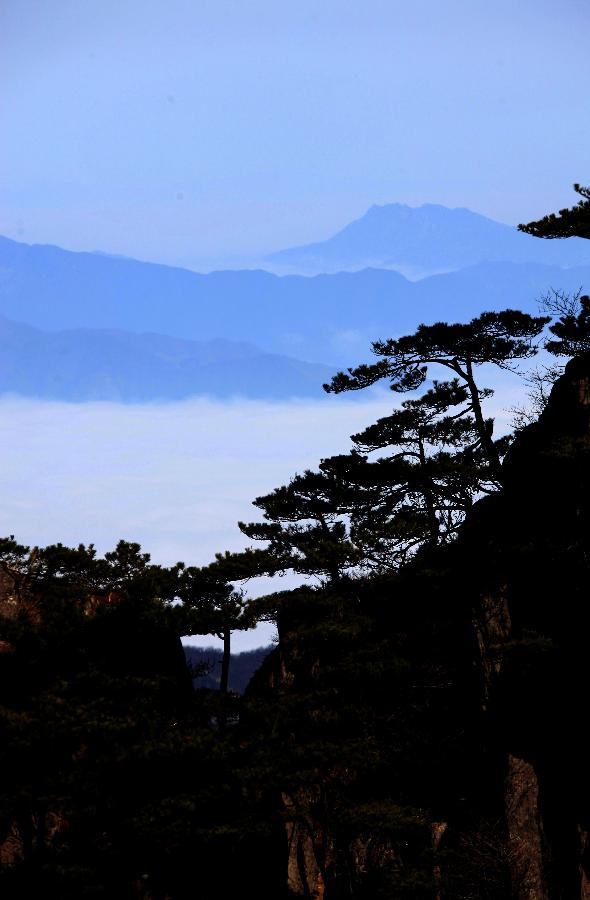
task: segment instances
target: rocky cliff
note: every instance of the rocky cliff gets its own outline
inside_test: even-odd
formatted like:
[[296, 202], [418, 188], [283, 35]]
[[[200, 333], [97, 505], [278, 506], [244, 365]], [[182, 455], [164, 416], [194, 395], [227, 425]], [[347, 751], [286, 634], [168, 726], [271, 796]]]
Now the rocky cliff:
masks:
[[476, 504], [455, 545], [418, 560], [412, 572], [378, 583], [342, 585], [335, 596], [297, 593], [279, 609], [280, 646], [269, 658], [249, 692], [276, 704], [272, 740], [282, 760], [283, 787], [280, 793], [286, 840], [286, 875], [290, 896], [327, 899], [348, 897], [511, 898], [515, 900], [586, 900], [590, 895], [590, 781], [583, 733], [590, 660], [587, 649], [590, 620], [590, 356], [574, 359], [554, 387], [548, 406], [538, 422], [519, 432], [503, 466], [504, 489]]
[[590, 782], [581, 732], [589, 669], [587, 647], [590, 619], [588, 588], [590, 564], [590, 357], [574, 358], [553, 389], [546, 411], [518, 436], [504, 464], [504, 491], [479, 505], [462, 538], [471, 563], [469, 573], [471, 587], [482, 582], [474, 619], [480, 647], [482, 702], [490, 732], [505, 761], [505, 820], [511, 855], [512, 896], [524, 900], [540, 898], [585, 898], [589, 896], [587, 835], [590, 812]]

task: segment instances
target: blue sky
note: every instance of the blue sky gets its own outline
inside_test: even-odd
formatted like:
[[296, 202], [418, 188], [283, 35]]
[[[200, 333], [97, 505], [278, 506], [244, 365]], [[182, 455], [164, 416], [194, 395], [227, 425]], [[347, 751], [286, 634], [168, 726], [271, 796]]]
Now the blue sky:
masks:
[[394, 201], [466, 206], [512, 224], [574, 202], [570, 183], [588, 179], [590, 57], [586, 49], [590, 12], [587, 0], [494, 0], [354, 0], [159, 0], [4, 0], [0, 7], [0, 234], [31, 242], [50, 242], [74, 249], [96, 249], [204, 269], [217, 265], [255, 262], [266, 252], [286, 245], [323, 238], [373, 204]]

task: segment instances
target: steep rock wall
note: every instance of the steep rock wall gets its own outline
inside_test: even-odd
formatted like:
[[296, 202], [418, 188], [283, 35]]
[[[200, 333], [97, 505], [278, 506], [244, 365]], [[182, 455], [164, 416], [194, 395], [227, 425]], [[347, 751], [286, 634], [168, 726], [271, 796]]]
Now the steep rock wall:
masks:
[[517, 437], [503, 465], [504, 488], [501, 493], [478, 504], [461, 540], [468, 560], [471, 590], [480, 594], [473, 619], [480, 652], [482, 707], [499, 753], [504, 754], [506, 774], [504, 799], [506, 831], [511, 850], [512, 896], [520, 900], [562, 900], [586, 897], [588, 889], [586, 830], [590, 814], [587, 765], [580, 744], [580, 712], [585, 704], [585, 685], [590, 674], [586, 647], [590, 624], [588, 584], [590, 553], [590, 356], [573, 359], [553, 389], [547, 407], [538, 422], [524, 429]]

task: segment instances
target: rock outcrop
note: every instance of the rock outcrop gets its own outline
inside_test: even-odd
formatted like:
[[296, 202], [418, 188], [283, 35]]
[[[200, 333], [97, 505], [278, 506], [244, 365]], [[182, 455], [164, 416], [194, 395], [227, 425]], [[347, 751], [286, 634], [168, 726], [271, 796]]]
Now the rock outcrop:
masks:
[[588, 861], [586, 831], [590, 813], [587, 766], [580, 743], [580, 720], [590, 668], [586, 649], [590, 615], [588, 588], [590, 562], [590, 356], [573, 359], [553, 388], [547, 407], [538, 422], [525, 428], [516, 438], [503, 466], [504, 488], [500, 494], [479, 504], [465, 530], [464, 541], [470, 561], [470, 584], [487, 577], [476, 608], [475, 627], [480, 653], [482, 706], [505, 766], [504, 813], [507, 838], [510, 848], [512, 895], [517, 900], [545, 900], [549, 898], [585, 898], [588, 890]]

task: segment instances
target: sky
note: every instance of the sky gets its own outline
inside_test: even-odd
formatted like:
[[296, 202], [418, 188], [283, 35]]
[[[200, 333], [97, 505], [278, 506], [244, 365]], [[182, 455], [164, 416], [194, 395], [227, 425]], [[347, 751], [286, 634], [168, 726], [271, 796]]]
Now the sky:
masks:
[[274, 249], [327, 237], [376, 202], [437, 203], [470, 208], [512, 225], [573, 203], [572, 182], [587, 180], [590, 62], [587, 46], [590, 7], [586, 0], [363, 0], [50, 0], [1, 0], [0, 11], [0, 234], [28, 242], [54, 243], [70, 249], [95, 249], [204, 270], [225, 265], [253, 265]]

